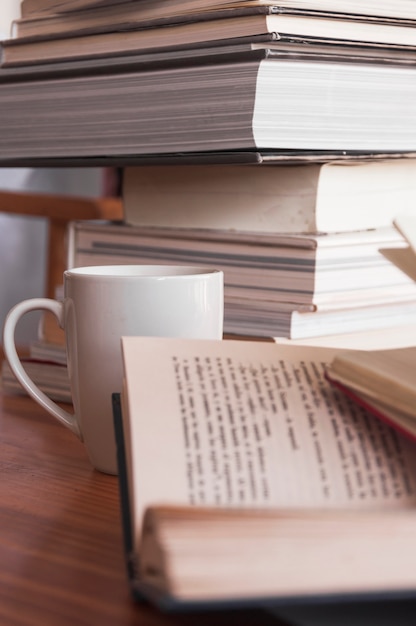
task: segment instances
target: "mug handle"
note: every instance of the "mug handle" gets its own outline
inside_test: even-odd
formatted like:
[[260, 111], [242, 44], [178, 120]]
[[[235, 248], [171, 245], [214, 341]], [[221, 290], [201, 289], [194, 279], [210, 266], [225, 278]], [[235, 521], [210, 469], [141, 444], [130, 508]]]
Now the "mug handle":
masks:
[[14, 374], [27, 393], [53, 416], [67, 427], [82, 440], [82, 434], [77, 420], [75, 414], [71, 414], [60, 407], [53, 401], [42, 391], [38, 387], [32, 380], [25, 371], [17, 352], [15, 344], [15, 330], [18, 321], [25, 313], [36, 310], [47, 310], [55, 315], [61, 328], [64, 328], [64, 311], [63, 304], [55, 300], [46, 298], [35, 298], [23, 301], [13, 307], [9, 312], [5, 320], [3, 334], [3, 346], [5, 355]]

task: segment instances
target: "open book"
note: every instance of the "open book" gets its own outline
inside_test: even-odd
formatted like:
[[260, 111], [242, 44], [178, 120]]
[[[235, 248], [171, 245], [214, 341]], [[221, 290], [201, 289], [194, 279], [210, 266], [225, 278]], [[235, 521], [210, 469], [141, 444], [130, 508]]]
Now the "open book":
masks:
[[416, 593], [416, 457], [414, 444], [339, 393], [325, 378], [325, 370], [338, 350], [318, 347], [281, 345], [258, 341], [221, 341], [126, 337], [122, 339], [124, 379], [120, 406], [114, 396], [124, 528], [132, 588], [170, 606], [233, 603], [292, 602], [343, 597], [347, 599], [408, 596]]

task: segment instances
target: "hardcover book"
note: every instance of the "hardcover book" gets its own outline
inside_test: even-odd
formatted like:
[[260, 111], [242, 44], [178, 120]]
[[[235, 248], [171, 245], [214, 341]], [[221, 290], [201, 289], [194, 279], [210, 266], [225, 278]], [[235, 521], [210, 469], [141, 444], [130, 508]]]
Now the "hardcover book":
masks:
[[0, 73], [0, 115], [4, 123], [0, 139], [1, 164], [38, 164], [43, 159], [85, 159], [89, 164], [101, 157], [116, 159], [158, 156], [176, 153], [252, 151], [265, 153], [283, 151], [412, 152], [416, 151], [416, 67], [411, 64], [367, 63], [345, 58], [339, 61], [317, 57], [308, 59], [277, 50], [265, 50], [252, 50], [253, 58], [238, 60], [233, 57], [213, 58], [211, 62], [199, 58], [175, 65], [154, 64], [132, 71], [120, 69], [88, 70], [80, 74], [33, 78], [28, 73]]

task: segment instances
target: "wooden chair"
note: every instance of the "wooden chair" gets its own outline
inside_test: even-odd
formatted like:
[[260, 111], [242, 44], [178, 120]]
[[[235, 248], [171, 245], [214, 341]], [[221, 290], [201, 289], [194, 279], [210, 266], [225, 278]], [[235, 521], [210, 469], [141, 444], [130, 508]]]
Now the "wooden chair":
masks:
[[[67, 259], [66, 242], [66, 233], [68, 222], [75, 220], [88, 219], [121, 220], [123, 216], [122, 199], [114, 197], [90, 198], [84, 197], [64, 196], [49, 194], [20, 192], [0, 191], [0, 212], [31, 217], [42, 217], [48, 220], [48, 243], [46, 277], [46, 296], [51, 298], [55, 297], [57, 287], [61, 285], [63, 272], [66, 268]], [[60, 331], [52, 337], [47, 336], [46, 324], [44, 324], [45, 338], [61, 343], [62, 339]], [[55, 327], [57, 322], [52, 320]]]

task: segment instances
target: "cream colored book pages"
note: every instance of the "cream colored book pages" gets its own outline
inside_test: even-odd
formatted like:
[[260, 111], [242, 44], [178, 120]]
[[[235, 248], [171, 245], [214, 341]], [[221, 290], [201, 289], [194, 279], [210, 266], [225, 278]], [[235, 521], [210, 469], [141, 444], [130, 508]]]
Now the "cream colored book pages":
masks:
[[413, 0], [341, 0], [334, 4], [333, 0], [279, 0], [279, 6], [289, 8], [329, 11], [329, 12], [338, 11], [352, 14], [389, 17], [416, 20], [416, 8]]
[[316, 213], [317, 231], [337, 231], [340, 212], [356, 230], [386, 226], [391, 226], [398, 213], [408, 213], [416, 216], [416, 159], [405, 159], [367, 162], [338, 162], [328, 163], [322, 168], [318, 187]]
[[416, 31], [413, 24], [407, 25], [403, 24], [398, 25], [382, 22], [373, 22], [369, 20], [339, 19], [333, 13], [321, 18], [316, 16], [283, 14], [266, 16], [269, 32], [274, 30], [278, 33], [294, 34], [314, 38], [320, 38], [334, 41], [339, 40], [360, 43], [364, 42], [391, 45], [416, 46]]
[[346, 349], [367, 350], [371, 350], [397, 348], [416, 346], [416, 324], [412, 325], [399, 325], [395, 327], [378, 330], [369, 330], [365, 332], [349, 333], [333, 335], [313, 337], [300, 339], [290, 339], [283, 337], [274, 337], [273, 340], [278, 344], [317, 346]]
[[[127, 337], [122, 339], [125, 382], [122, 397], [126, 437], [126, 459], [130, 472], [129, 480], [131, 505], [137, 541], [140, 533], [143, 512], [149, 505], [161, 503], [177, 505], [210, 505], [231, 507], [344, 508], [358, 509], [379, 507], [396, 508], [416, 503], [416, 458], [412, 444], [373, 420], [335, 391], [325, 379], [324, 369], [337, 353], [336, 349], [299, 346], [278, 346], [273, 343], [240, 341], [214, 341]], [[389, 480], [396, 475], [398, 490]]]
[[211, 510], [173, 509], [160, 507], [147, 511], [146, 527], [150, 532], [145, 536], [140, 560], [144, 579], [185, 600], [198, 599], [210, 600], [234, 597], [300, 596], [304, 594], [359, 593], [377, 591], [414, 589], [416, 546], [414, 539], [415, 511], [365, 513], [331, 512], [280, 511], [260, 514], [239, 511], [236, 515], [222, 511], [217, 513]]

